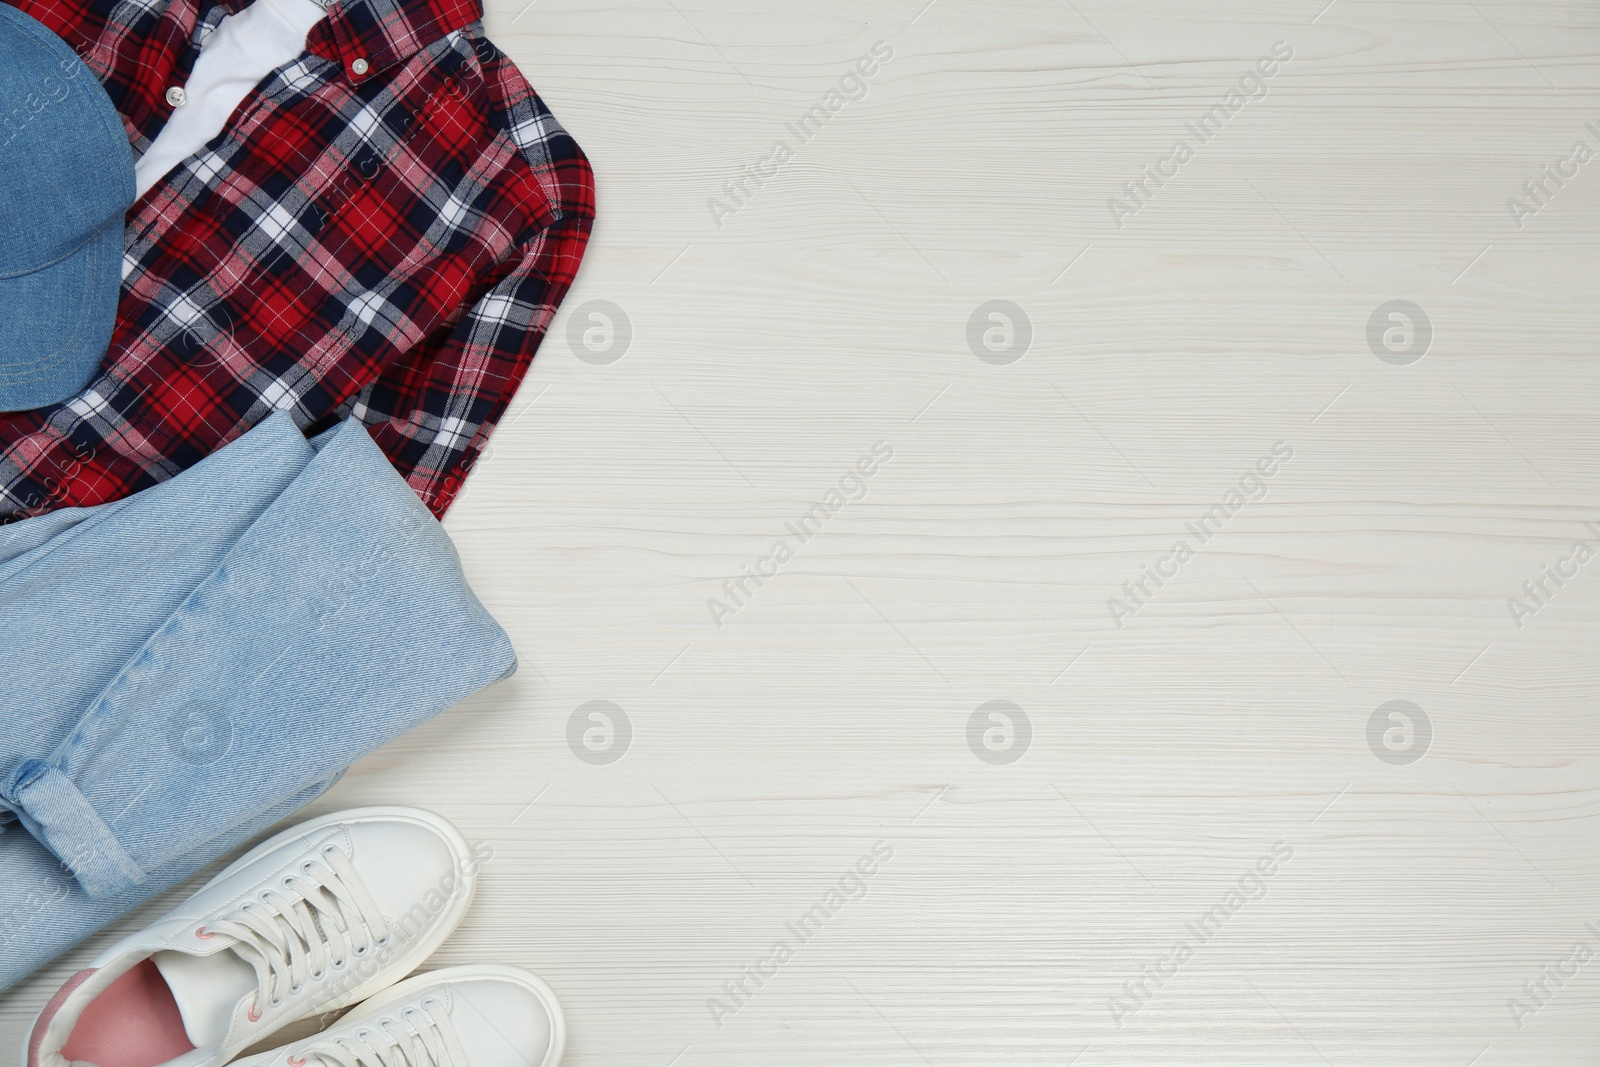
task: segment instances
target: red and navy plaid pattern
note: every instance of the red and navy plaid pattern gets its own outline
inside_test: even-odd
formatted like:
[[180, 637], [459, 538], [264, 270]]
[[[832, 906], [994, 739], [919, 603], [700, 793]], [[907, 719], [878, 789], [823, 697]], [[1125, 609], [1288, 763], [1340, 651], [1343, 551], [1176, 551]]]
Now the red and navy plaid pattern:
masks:
[[[225, 132], [166, 176], [129, 213], [121, 304], [107, 359], [86, 389], [60, 405], [0, 418], [0, 522], [117, 499], [171, 477], [237, 437], [274, 410], [286, 411], [309, 433], [352, 415], [361, 420], [423, 501], [442, 517], [514, 394], [578, 267], [594, 217], [593, 177], [587, 160], [507, 58], [482, 35], [480, 0], [337, 0], [298, 60], [276, 71], [243, 102]], [[99, 76], [123, 118], [136, 155], [145, 151], [170, 115], [166, 89], [182, 85], [210, 31], [248, 0], [22, 0], [16, 5], [61, 35]]]

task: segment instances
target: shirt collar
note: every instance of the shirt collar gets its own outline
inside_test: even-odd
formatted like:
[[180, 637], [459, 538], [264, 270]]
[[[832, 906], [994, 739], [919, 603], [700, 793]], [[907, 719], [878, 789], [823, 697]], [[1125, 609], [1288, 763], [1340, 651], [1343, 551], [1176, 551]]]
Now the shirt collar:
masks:
[[330, 3], [329, 16], [312, 28], [307, 40], [308, 52], [340, 63], [346, 77], [358, 84], [403, 61], [447, 35], [483, 19], [482, 0], [345, 0], [341, 2]]

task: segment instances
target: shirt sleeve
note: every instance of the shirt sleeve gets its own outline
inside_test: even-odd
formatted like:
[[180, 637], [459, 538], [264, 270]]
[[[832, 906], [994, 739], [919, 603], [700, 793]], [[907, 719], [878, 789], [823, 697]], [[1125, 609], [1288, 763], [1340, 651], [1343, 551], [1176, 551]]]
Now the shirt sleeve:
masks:
[[349, 412], [367, 424], [372, 436], [435, 515], [442, 519], [511, 402], [561, 302], [575, 278], [593, 223], [593, 186], [586, 161], [579, 157], [565, 186], [571, 197], [560, 214], [496, 270], [461, 317], [390, 365], [354, 399]]
[[[442, 519], [514, 397], [558, 307], [575, 279], [594, 221], [594, 186], [588, 160], [572, 145], [573, 156], [550, 169], [558, 195], [531, 234], [475, 283], [461, 310], [402, 355], [387, 362], [364, 387], [309, 429], [329, 428], [348, 415], [357, 417], [425, 504]], [[0, 415], [0, 436], [11, 440], [0, 452], [0, 524], [66, 507], [87, 506], [126, 496], [168, 479], [205, 456], [192, 446], [176, 455], [160, 441], [123, 434], [110, 446], [104, 436], [143, 399], [120, 390], [104, 397], [93, 389], [50, 411]]]

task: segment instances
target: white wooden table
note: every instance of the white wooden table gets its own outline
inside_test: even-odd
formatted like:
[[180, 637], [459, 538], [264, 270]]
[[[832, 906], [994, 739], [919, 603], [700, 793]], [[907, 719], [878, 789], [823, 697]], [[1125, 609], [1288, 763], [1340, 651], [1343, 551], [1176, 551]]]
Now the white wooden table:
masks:
[[[1222, 0], [890, 0], [814, 2], [491, 0], [487, 24], [595, 160], [602, 216], [583, 272], [488, 459], [448, 522], [476, 587], [518, 644], [523, 672], [361, 764], [315, 810], [404, 801], [438, 808], [494, 850], [474, 913], [434, 964], [505, 959], [544, 973], [568, 1007], [573, 1067], [760, 1065], [1589, 1065], [1600, 1059], [1600, 959], [1600, 871], [1600, 566], [1573, 544], [1599, 549], [1600, 5], [1588, 0]], [[0, 1035], [14, 1048], [32, 1012], [102, 938], [0, 999]]]

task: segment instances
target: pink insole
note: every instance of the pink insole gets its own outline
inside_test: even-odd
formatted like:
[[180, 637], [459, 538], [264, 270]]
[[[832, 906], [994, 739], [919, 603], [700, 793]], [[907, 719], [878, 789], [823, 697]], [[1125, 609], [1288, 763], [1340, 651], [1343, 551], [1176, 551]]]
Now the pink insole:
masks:
[[89, 1003], [61, 1051], [68, 1060], [89, 1062], [99, 1067], [155, 1067], [194, 1050], [194, 1045], [188, 1040], [181, 1016], [172, 993], [154, 963], [147, 959], [112, 983]]

